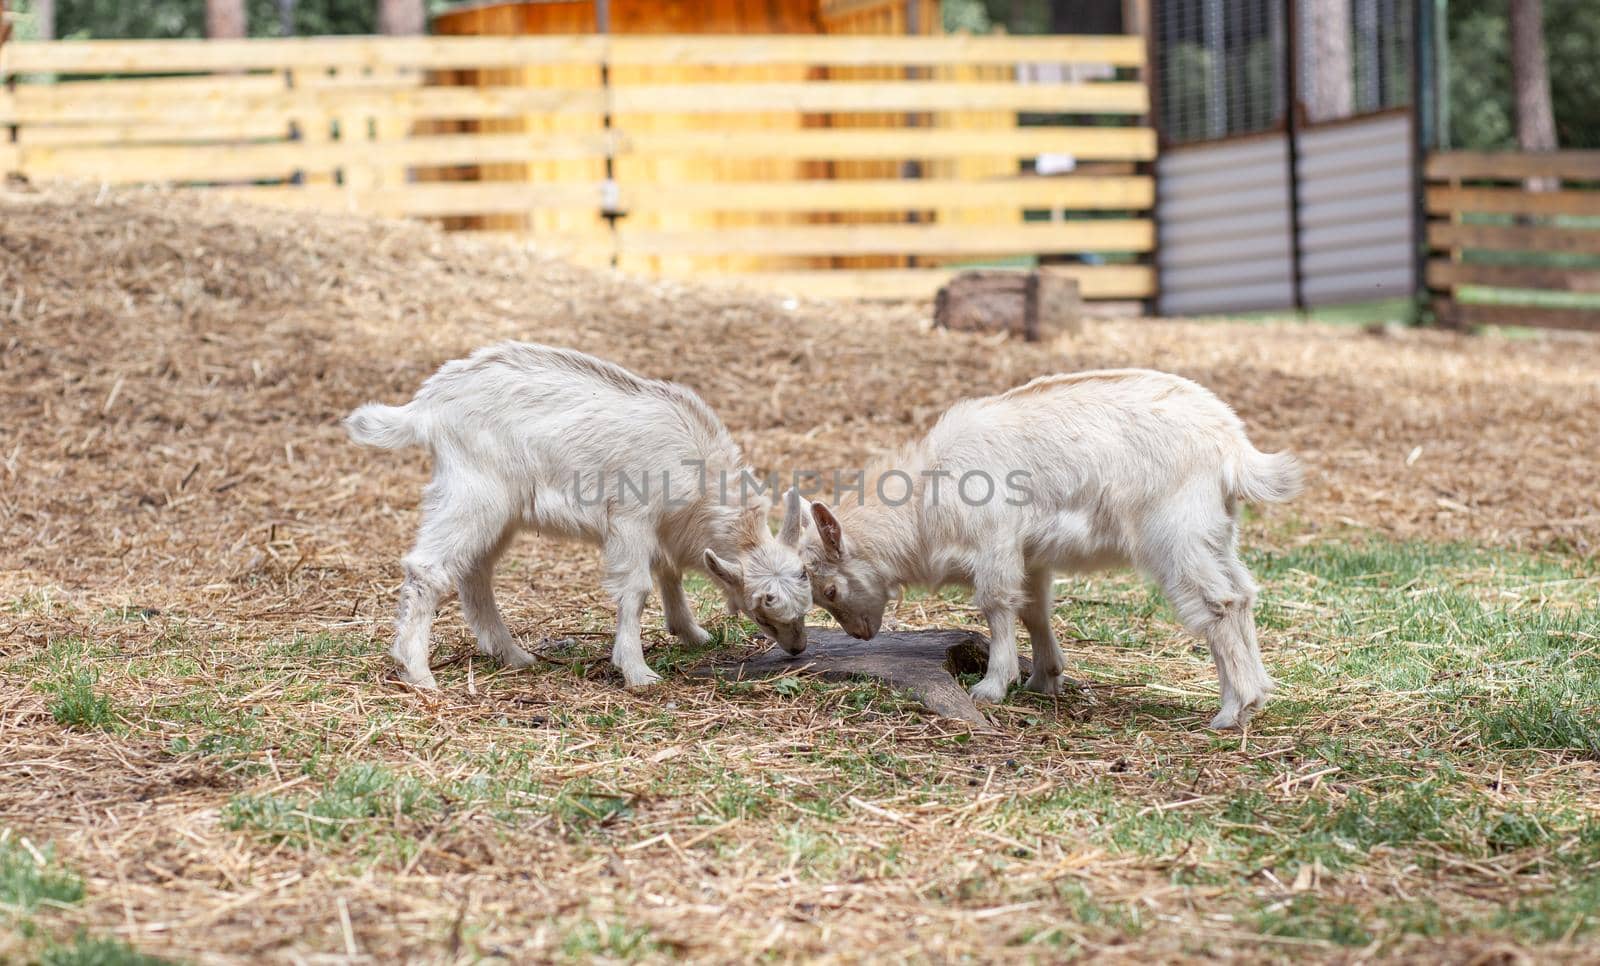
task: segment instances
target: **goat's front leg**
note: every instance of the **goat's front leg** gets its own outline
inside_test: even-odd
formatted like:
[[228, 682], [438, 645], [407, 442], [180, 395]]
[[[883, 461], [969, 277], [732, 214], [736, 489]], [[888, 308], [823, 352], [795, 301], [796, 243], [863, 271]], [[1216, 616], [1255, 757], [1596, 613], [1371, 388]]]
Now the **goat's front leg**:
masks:
[[669, 569], [657, 569], [656, 580], [662, 602], [668, 632], [674, 635], [683, 643], [692, 647], [702, 646], [710, 641], [711, 635], [696, 620], [690, 603], [683, 589], [681, 574]]
[[628, 687], [641, 687], [659, 682], [660, 676], [649, 668], [644, 658], [641, 631], [641, 621], [651, 584], [649, 564], [652, 546], [648, 533], [621, 530], [608, 537], [603, 550], [606, 568], [605, 586], [617, 605], [617, 625], [611, 661], [621, 673]]
[[1016, 641], [1016, 613], [1025, 600], [1021, 560], [1007, 555], [993, 561], [976, 576], [974, 602], [988, 623], [991, 639], [986, 676], [970, 690], [974, 701], [996, 703], [1003, 700], [1010, 687], [1019, 677]]

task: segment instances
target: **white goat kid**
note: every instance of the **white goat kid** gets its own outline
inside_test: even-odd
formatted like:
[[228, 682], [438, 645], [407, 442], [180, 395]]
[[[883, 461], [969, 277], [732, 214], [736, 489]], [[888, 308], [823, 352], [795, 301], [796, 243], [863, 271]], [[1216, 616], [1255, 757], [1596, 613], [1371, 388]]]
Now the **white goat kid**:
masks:
[[1001, 395], [958, 403], [921, 439], [866, 475], [861, 499], [835, 515], [822, 503], [810, 505], [816, 529], [806, 528], [803, 543], [814, 598], [851, 634], [865, 640], [878, 632], [888, 599], [906, 585], [968, 584], [993, 637], [987, 674], [972, 690], [975, 700], [997, 702], [1018, 677], [1014, 619], [1019, 615], [1034, 648], [1034, 669], [1026, 687], [1042, 693], [1060, 693], [1064, 662], [1051, 627], [1053, 574], [1131, 564], [1158, 582], [1186, 626], [1208, 641], [1219, 676], [1222, 707], [1212, 727], [1243, 726], [1275, 687], [1261, 662], [1252, 614], [1257, 588], [1237, 555], [1239, 505], [1290, 500], [1301, 487], [1301, 469], [1290, 453], [1264, 454], [1252, 447], [1236, 414], [1208, 390], [1181, 377], [1147, 370], [1115, 370], [1043, 377]]
[[520, 529], [601, 545], [607, 589], [619, 610], [612, 659], [630, 688], [659, 681], [644, 659], [639, 626], [653, 576], [660, 592], [669, 633], [698, 646], [710, 637], [696, 622], [680, 581], [685, 569], [705, 569], [721, 585], [731, 606], [750, 615], [766, 634], [792, 654], [803, 650], [810, 591], [797, 550], [800, 507], [787, 523], [788, 544], [775, 540], [766, 523], [769, 501], [741, 485], [745, 469], [740, 451], [711, 409], [687, 387], [639, 377], [623, 368], [576, 351], [508, 342], [443, 365], [404, 407], [364, 404], [344, 421], [353, 441], [385, 449], [420, 444], [431, 450], [435, 474], [423, 493], [419, 534], [405, 559], [393, 655], [405, 681], [419, 688], [437, 687], [428, 662], [431, 627], [439, 600], [454, 586], [481, 652], [514, 667], [532, 662], [504, 626], [491, 589], [492, 569]]

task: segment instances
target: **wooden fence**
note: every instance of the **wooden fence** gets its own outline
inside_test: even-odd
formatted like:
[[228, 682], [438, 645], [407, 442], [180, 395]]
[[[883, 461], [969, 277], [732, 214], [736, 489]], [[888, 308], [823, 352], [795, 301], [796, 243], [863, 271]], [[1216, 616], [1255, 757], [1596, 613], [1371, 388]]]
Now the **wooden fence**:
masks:
[[1443, 152], [1430, 156], [1426, 165], [1429, 261], [1426, 275], [1440, 321], [1458, 326], [1507, 325], [1600, 330], [1600, 151], [1559, 151], [1544, 153]]
[[[926, 297], [961, 264], [1058, 256], [1093, 299], [1128, 300], [1153, 297], [1153, 181], [1143, 165], [1156, 155], [1143, 71], [1144, 43], [1138, 37], [575, 36], [339, 38], [232, 41], [83, 41], [8, 44], [1, 62], [0, 170], [118, 184], [170, 183], [231, 192], [264, 202], [436, 219], [451, 227], [512, 232], [578, 260], [664, 275], [728, 275], [753, 284], [812, 294]], [[1045, 177], [1029, 163], [1043, 155], [1070, 171]]]

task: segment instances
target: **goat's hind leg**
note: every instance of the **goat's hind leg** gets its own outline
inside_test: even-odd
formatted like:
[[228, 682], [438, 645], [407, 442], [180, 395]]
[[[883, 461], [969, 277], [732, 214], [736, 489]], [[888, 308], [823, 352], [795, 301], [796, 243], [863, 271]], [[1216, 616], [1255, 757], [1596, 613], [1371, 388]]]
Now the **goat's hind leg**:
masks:
[[1213, 729], [1244, 727], [1252, 715], [1264, 706], [1275, 685], [1261, 662], [1252, 613], [1255, 596], [1253, 584], [1234, 556], [1230, 540], [1220, 545], [1190, 546], [1175, 554], [1172, 568], [1161, 574], [1161, 583], [1184, 624], [1207, 641], [1219, 678], [1222, 709], [1211, 722]]
[[391, 655], [400, 666], [400, 679], [416, 688], [433, 689], [438, 686], [429, 666], [431, 629], [440, 599], [492, 550], [508, 524], [502, 512], [485, 502], [470, 499], [470, 487], [448, 487], [436, 481], [425, 489], [421, 523], [415, 545], [402, 562], [406, 576], [401, 589], [396, 623], [397, 631]]
[[473, 563], [456, 584], [464, 616], [476, 639], [479, 652], [509, 667], [526, 667], [534, 663], [534, 659], [519, 646], [504, 622], [497, 605], [492, 586], [493, 571], [511, 540], [512, 534], [508, 529], [485, 555]]

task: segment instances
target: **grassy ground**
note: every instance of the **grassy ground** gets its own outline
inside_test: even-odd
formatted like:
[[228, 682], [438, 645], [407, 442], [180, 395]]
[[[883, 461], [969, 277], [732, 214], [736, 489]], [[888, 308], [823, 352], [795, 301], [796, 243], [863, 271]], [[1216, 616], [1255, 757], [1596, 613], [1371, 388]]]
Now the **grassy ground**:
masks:
[[[338, 896], [295, 935], [267, 936], [255, 953], [354, 955], [383, 950], [432, 959], [841, 955], [829, 934], [871, 928], [936, 958], [967, 954], [1049, 958], [1134, 944], [1161, 959], [1224, 953], [1272, 958], [1479, 949], [1501, 942], [1592, 957], [1600, 924], [1600, 610], [1594, 560], [1353, 537], [1304, 541], [1280, 533], [1250, 559], [1265, 589], [1260, 615], [1281, 694], [1244, 737], [1204, 731], [1216, 697], [1207, 658], [1150, 588], [1128, 576], [1068, 583], [1055, 619], [1088, 688], [1059, 702], [1017, 691], [998, 713], [999, 734], [974, 734], [925, 721], [903, 698], [870, 685], [691, 683], [678, 673], [649, 695], [618, 690], [596, 636], [549, 650], [546, 667], [510, 674], [473, 658], [458, 625], [445, 630], [459, 657], [440, 674], [441, 697], [417, 696], [384, 684], [383, 641], [336, 630], [253, 642], [139, 605], [67, 614], [46, 592], [8, 602], [13, 623], [41, 614], [79, 629], [0, 663], [11, 714], [48, 714], [77, 766], [94, 757], [151, 756], [185, 776], [147, 799], [173, 806], [168, 847], [133, 854], [172, 878], [201, 855], [230, 855], [204, 885], [267, 923], [302, 890]], [[1, 959], [107, 963], [137, 961], [125, 945], [205, 959], [205, 921], [162, 922], [112, 940], [104, 928], [128, 882], [82, 874], [62, 853], [94, 849], [95, 834], [55, 844], [8, 829], [0, 846]], [[974, 622], [958, 594], [913, 596], [900, 610], [907, 624]], [[650, 659], [674, 673], [707, 660], [657, 640]], [[748, 629], [723, 621], [723, 647], [741, 648]]]
[[[1596, 959], [1596, 591], [1600, 520], [1588, 480], [1600, 440], [1600, 341], [1572, 336], [1497, 337], [1332, 325], [1116, 320], [1044, 346], [926, 329], [926, 306], [815, 302], [625, 278], [402, 223], [256, 209], [159, 192], [0, 189], [0, 961], [114, 963], [136, 953], [202, 963], [591, 958], [1037, 960], [1106, 952], [1142, 960], [1472, 958], [1521, 948], [1543, 958]], [[419, 696], [394, 685], [384, 653], [427, 457], [355, 450], [337, 424], [359, 402], [404, 399], [441, 362], [505, 337], [573, 346], [693, 387], [718, 411], [759, 472], [848, 470], [910, 438], [958, 398], [1000, 391], [1047, 372], [1148, 365], [1196, 378], [1237, 409], [1261, 449], [1293, 448], [1309, 469], [1305, 496], [1251, 524], [1245, 541], [1263, 584], [1264, 649], [1284, 689], [1246, 736], [1209, 733], [1216, 682], [1205, 655], [1138, 580], [1113, 576], [1066, 586], [1057, 620], [1090, 687], [1057, 703], [1016, 692], [988, 734], [924, 717], [902, 697], [867, 685], [707, 682], [687, 670], [754, 650], [746, 628], [715, 618], [719, 646], [686, 654], [648, 620], [649, 656], [667, 682], [629, 694], [604, 660], [611, 618], [592, 549], [526, 539], [503, 562], [496, 587], [509, 625], [543, 656], [538, 668], [508, 674], [476, 659], [454, 603], [440, 621], [433, 658], [443, 691]], [[898, 617], [912, 628], [975, 623], [959, 594], [908, 599]]]

